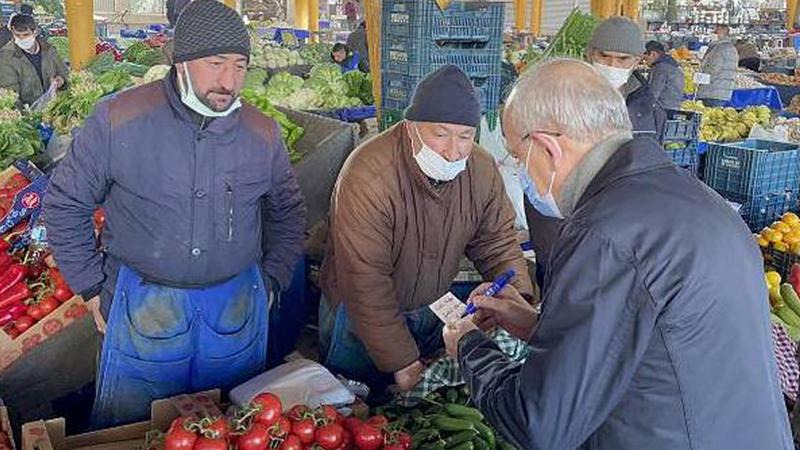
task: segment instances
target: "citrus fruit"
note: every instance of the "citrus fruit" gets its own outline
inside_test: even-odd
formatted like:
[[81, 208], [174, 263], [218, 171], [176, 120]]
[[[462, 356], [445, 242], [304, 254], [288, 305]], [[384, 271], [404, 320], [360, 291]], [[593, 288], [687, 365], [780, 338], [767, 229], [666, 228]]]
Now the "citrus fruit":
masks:
[[778, 231], [782, 233], [787, 233], [791, 231], [791, 226], [783, 222], [774, 222], [771, 226], [772, 229]]
[[791, 212], [787, 212], [782, 216], [781, 221], [789, 225], [792, 225], [800, 223], [800, 216], [799, 218], [797, 214]]
[[784, 242], [780, 241], [781, 242], [775, 242], [773, 245], [774, 249], [781, 252], [787, 252], [789, 248]]

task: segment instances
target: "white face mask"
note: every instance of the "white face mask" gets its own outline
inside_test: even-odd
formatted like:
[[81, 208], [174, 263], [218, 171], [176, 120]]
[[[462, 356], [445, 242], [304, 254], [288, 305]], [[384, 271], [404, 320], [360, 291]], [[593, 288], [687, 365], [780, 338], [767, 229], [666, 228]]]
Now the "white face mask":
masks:
[[562, 219], [564, 217], [560, 210], [552, 192], [553, 185], [555, 180], [556, 172], [552, 172], [547, 192], [543, 195], [539, 194], [538, 190], [529, 173], [528, 168], [528, 160], [533, 146], [532, 142], [527, 152], [524, 165], [519, 170], [519, 178], [526, 196], [536, 210], [543, 215], [549, 217]]
[[241, 107], [241, 102], [239, 98], [233, 101], [229, 107], [224, 111], [219, 112], [212, 109], [200, 100], [196, 95], [193, 89], [190, 76], [185, 62], [183, 66], [185, 78], [185, 84], [179, 75], [178, 79], [181, 97], [181, 101], [188, 107], [200, 115], [207, 117], [225, 117], [235, 110]]
[[416, 125], [412, 125], [422, 146], [421, 150], [413, 156], [422, 171], [428, 177], [438, 181], [451, 181], [462, 172], [466, 169], [467, 158], [452, 162], [447, 160], [425, 144]]
[[614, 88], [618, 89], [624, 85], [628, 80], [632, 72], [632, 69], [625, 69], [613, 67], [594, 62], [592, 65], [595, 69], [611, 83]]
[[28, 51], [32, 50], [36, 44], [36, 35], [23, 39], [15, 38], [14, 40], [16, 45], [23, 50]]

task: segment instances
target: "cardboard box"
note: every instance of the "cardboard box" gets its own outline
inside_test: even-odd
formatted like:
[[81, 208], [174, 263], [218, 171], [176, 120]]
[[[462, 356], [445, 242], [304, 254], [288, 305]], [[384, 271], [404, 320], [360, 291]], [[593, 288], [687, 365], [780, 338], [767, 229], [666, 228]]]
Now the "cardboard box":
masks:
[[22, 174], [32, 182], [16, 193], [12, 202], [12, 206], [4, 216], [0, 218], [0, 235], [5, 234], [25, 219], [31, 216], [27, 230], [29, 231], [36, 218], [42, 209], [42, 201], [49, 182], [49, 178], [43, 175], [42, 172], [31, 163], [26, 161], [18, 161], [12, 166], [0, 173], [0, 186], [4, 186], [14, 175]]
[[76, 296], [61, 305], [54, 311], [35, 324], [15, 339], [0, 330], [0, 373], [32, 348], [55, 335], [62, 330], [90, 312], [82, 297]]
[[11, 442], [11, 448], [16, 449], [15, 443], [13, 437], [13, 435], [6, 407], [0, 405], [0, 430], [6, 433]]
[[22, 426], [22, 450], [138, 450], [142, 448], [147, 433], [152, 430], [166, 431], [172, 421], [178, 416], [207, 415], [221, 415], [218, 406], [220, 402], [220, 390], [213, 390], [190, 395], [182, 395], [153, 402], [151, 408], [151, 420], [106, 429], [72, 436], [65, 436], [65, 420], [61, 418], [44, 421], [29, 422]]

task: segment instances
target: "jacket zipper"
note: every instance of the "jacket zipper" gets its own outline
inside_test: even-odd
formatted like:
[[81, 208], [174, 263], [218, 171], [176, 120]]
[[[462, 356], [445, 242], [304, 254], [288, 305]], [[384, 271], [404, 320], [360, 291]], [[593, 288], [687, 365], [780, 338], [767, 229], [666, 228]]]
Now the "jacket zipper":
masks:
[[226, 182], [226, 197], [228, 230], [227, 239], [228, 242], [231, 242], [233, 238], [233, 223], [234, 217], [233, 196], [233, 192], [232, 188], [230, 184]]

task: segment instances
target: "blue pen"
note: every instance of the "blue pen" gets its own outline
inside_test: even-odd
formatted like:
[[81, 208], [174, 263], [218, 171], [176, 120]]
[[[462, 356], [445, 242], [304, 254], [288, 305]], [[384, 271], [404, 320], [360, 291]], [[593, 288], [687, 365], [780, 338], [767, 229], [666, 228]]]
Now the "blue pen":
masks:
[[[513, 269], [511, 269], [501, 274], [483, 294], [483, 296], [492, 297], [498, 293], [512, 280], [516, 273]], [[470, 315], [476, 313], [478, 308], [471, 302], [466, 307], [465, 315]]]

